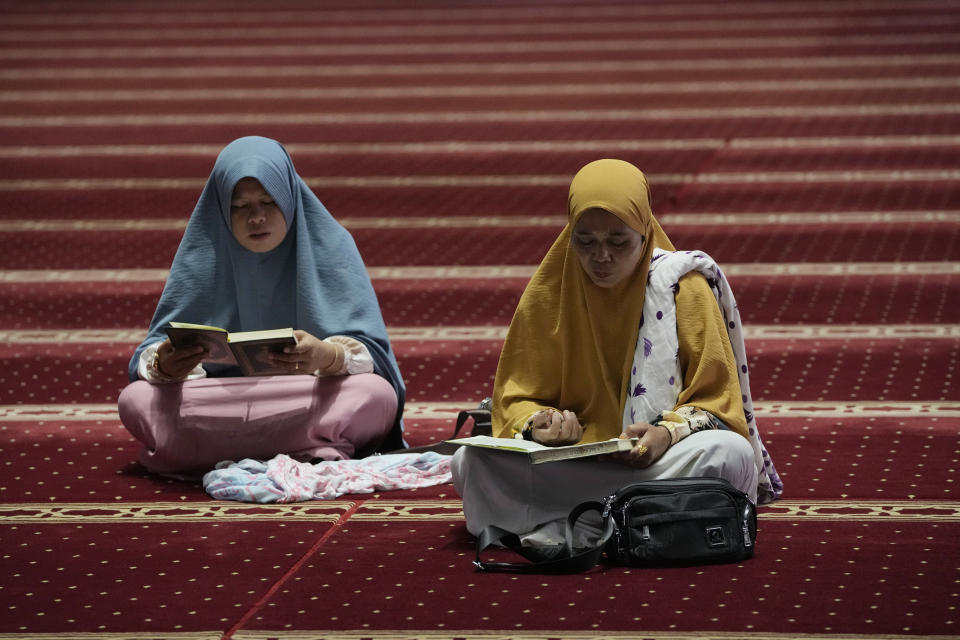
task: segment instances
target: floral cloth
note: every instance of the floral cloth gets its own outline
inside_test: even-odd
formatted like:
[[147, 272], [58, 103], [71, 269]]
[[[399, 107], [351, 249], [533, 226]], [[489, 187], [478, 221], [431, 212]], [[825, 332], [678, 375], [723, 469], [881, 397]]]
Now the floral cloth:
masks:
[[332, 499], [345, 494], [362, 494], [382, 490], [408, 489], [432, 486], [451, 482], [450, 457], [433, 452], [425, 452], [418, 454], [402, 454], [378, 455], [360, 459], [325, 461], [313, 464], [295, 461], [287, 455], [281, 454], [266, 462], [248, 459], [239, 462], [225, 461], [203, 476], [203, 487], [211, 497], [218, 499], [260, 503], [285, 503], [318, 499]]

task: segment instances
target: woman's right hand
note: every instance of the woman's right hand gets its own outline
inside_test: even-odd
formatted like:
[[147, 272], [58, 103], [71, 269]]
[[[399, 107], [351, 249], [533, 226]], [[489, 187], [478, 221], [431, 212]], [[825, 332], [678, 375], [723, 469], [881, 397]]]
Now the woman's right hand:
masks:
[[208, 354], [207, 350], [201, 345], [176, 350], [168, 338], [158, 346], [156, 366], [159, 372], [167, 377], [176, 379], [185, 378]]
[[531, 434], [534, 441], [547, 446], [561, 446], [575, 444], [582, 438], [584, 430], [574, 412], [565, 410], [546, 409], [535, 413], [527, 422], [531, 429]]

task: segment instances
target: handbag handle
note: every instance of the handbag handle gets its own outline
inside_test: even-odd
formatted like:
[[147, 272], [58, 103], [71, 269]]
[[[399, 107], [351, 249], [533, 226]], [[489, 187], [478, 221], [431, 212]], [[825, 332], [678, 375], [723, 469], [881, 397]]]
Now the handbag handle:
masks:
[[451, 439], [456, 439], [467, 420], [472, 418], [474, 425], [470, 435], [474, 436], [479, 435], [491, 435], [491, 422], [490, 411], [486, 409], [481, 408], [477, 409], [460, 411], [458, 414], [453, 435]]
[[[615, 529], [613, 518], [607, 517], [603, 520], [604, 529], [596, 542], [589, 546], [575, 549], [573, 545], [573, 533], [576, 522], [585, 511], [596, 510], [602, 514], [604, 506], [601, 502], [589, 501], [577, 505], [569, 514], [566, 521], [563, 544], [549, 547], [523, 546], [518, 535], [493, 525], [486, 527], [479, 535], [477, 541], [475, 566], [480, 570], [486, 572], [534, 573], [549, 574], [562, 574], [583, 572], [597, 565], [607, 543], [611, 538]], [[529, 561], [514, 563], [481, 561], [481, 553], [492, 544], [499, 544], [527, 559]]]

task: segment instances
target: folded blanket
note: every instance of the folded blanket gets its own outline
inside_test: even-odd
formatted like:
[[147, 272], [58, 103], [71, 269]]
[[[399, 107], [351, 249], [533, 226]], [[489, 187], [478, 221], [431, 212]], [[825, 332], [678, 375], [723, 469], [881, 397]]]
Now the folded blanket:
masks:
[[249, 459], [221, 462], [203, 477], [203, 485], [208, 494], [216, 499], [263, 503], [284, 503], [320, 499], [332, 499], [344, 494], [370, 493], [375, 491], [418, 488], [451, 482], [450, 457], [430, 451], [417, 454], [376, 455], [361, 459], [326, 461], [314, 464], [298, 462], [286, 455], [281, 454], [266, 462]]

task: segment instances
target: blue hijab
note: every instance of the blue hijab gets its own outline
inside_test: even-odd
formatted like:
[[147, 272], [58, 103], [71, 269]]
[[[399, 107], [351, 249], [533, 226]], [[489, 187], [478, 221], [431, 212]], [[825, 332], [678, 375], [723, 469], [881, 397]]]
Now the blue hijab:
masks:
[[[260, 137], [242, 137], [222, 149], [185, 230], [146, 337], [132, 356], [127, 372], [131, 381], [138, 379], [137, 369], [141, 352], [147, 345], [166, 339], [164, 328], [171, 320], [219, 326], [233, 332], [291, 327], [304, 330], [321, 339], [334, 335], [347, 335], [365, 344], [373, 359], [375, 372], [390, 382], [398, 394], [398, 411], [395, 426], [382, 446], [384, 450], [402, 447], [402, 417], [405, 389], [367, 270], [350, 233], [337, 222], [296, 172], [287, 151], [276, 141]], [[230, 205], [235, 184], [245, 177], [257, 179], [283, 212], [288, 231], [280, 245], [269, 252], [256, 253], [242, 247], [231, 232]], [[204, 365], [212, 376], [238, 375], [236, 368]]]

